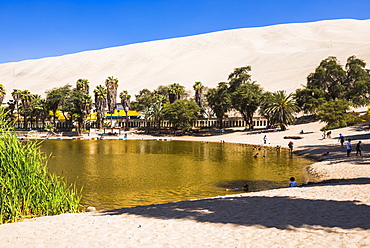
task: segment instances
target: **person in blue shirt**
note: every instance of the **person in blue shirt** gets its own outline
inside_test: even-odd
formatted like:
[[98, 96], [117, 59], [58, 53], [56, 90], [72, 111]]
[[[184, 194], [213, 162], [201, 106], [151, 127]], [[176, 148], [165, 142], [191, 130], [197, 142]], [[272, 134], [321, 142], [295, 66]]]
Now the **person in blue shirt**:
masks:
[[296, 187], [297, 185], [297, 184], [294, 177], [292, 177], [291, 176], [290, 181], [289, 187]]

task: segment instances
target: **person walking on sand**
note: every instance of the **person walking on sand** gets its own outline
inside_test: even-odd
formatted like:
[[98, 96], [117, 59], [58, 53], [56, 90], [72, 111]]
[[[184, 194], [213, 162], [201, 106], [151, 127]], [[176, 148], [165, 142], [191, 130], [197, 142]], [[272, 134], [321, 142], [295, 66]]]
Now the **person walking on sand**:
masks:
[[339, 140], [341, 144], [342, 148], [343, 147], [345, 139], [343, 135], [340, 133], [339, 136]]
[[263, 138], [264, 145], [265, 144], [267, 144], [267, 138], [266, 134]]
[[348, 139], [346, 146], [347, 153], [347, 157], [350, 157], [351, 149], [352, 149], [351, 144], [351, 139]]
[[357, 157], [359, 153], [360, 156], [362, 156], [362, 152], [361, 154], [362, 148], [362, 144], [361, 146], [362, 142], [360, 141], [359, 141], [356, 146], [356, 155]]

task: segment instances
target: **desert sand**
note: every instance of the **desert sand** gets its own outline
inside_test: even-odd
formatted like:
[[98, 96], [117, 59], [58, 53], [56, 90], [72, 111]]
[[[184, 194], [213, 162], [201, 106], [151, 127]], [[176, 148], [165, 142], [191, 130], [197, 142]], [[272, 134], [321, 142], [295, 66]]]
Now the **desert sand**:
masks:
[[[296, 155], [315, 157], [316, 161], [308, 168], [310, 173], [314, 174], [316, 183], [303, 185], [297, 187], [239, 194], [164, 204], [76, 214], [66, 214], [30, 219], [17, 223], [0, 225], [0, 247], [370, 247], [370, 164], [370, 132], [367, 124], [333, 130], [331, 138], [322, 139], [322, 134], [318, 129], [324, 124], [316, 122], [292, 126], [287, 131], [267, 134], [269, 146], [281, 145], [285, 149], [289, 140], [283, 137], [290, 135], [299, 135], [300, 130], [304, 130], [303, 139], [294, 140]], [[187, 139], [199, 141], [234, 142], [262, 145], [264, 133], [248, 134], [244, 131], [208, 137], [173, 137], [173, 139]], [[340, 146], [338, 139], [339, 132], [347, 138], [352, 138], [354, 144], [361, 140], [364, 144], [363, 157], [357, 156], [352, 152], [352, 157], [346, 157], [345, 148]], [[322, 156], [323, 152], [329, 152], [328, 156]], [[140, 138], [134, 135], [130, 138]]]
[[359, 20], [343, 19], [308, 23], [286, 24], [263, 27], [235, 29], [185, 37], [147, 42], [84, 52], [55, 57], [0, 64], [0, 83], [4, 85], [8, 93], [4, 102], [11, 98], [10, 93], [15, 89], [28, 90], [32, 93], [44, 95], [45, 90], [69, 84], [75, 86], [76, 81], [81, 78], [87, 78], [90, 82], [90, 93], [99, 84], [104, 85], [106, 77], [113, 76], [119, 79], [118, 93], [126, 89], [133, 96], [145, 88], [152, 90], [158, 86], [179, 83], [191, 91], [195, 81], [201, 81], [206, 87], [216, 87], [219, 82], [226, 82], [229, 74], [236, 68], [249, 65], [252, 67], [251, 75], [253, 80], [269, 91], [284, 90], [291, 92], [305, 84], [307, 76], [314, 71], [321, 61], [329, 56], [336, 56], [344, 66], [348, 57], [355, 55], [370, 64], [370, 20]]

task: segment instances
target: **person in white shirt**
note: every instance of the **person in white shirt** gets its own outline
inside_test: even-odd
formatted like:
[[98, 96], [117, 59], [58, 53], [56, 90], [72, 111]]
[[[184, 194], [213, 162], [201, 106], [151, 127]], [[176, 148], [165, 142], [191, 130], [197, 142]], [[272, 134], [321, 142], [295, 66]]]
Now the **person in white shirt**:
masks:
[[351, 149], [352, 149], [351, 144], [351, 139], [348, 139], [348, 142], [346, 144], [347, 153], [347, 157], [350, 157]]

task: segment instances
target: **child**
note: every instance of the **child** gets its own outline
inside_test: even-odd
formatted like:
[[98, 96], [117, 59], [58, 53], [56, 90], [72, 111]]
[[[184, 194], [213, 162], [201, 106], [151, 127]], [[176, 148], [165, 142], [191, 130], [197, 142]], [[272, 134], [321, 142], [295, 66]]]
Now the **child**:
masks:
[[288, 144], [288, 146], [290, 150], [290, 152], [293, 152], [293, 145], [294, 145], [292, 141], [291, 140]]
[[292, 177], [291, 176], [290, 181], [289, 187], [296, 187], [297, 185], [297, 184], [294, 177]]

